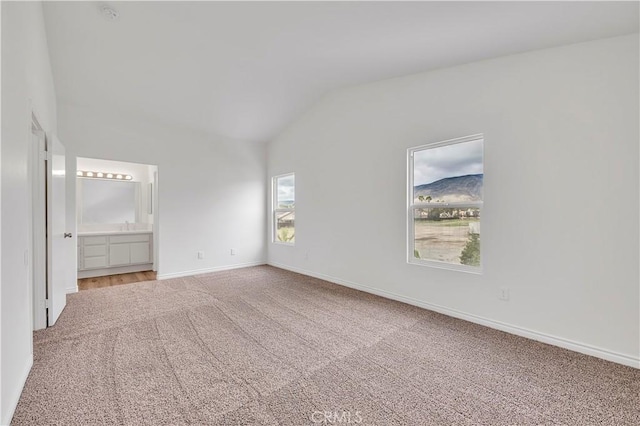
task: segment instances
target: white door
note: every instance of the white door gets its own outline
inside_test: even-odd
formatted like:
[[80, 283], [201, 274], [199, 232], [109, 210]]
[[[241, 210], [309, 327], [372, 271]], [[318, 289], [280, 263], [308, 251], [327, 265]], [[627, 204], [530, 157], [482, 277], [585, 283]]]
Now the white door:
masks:
[[48, 326], [54, 325], [66, 304], [66, 288], [72, 286], [67, 282], [69, 276], [67, 272], [72, 265], [69, 266], [70, 252], [72, 241], [71, 234], [66, 233], [66, 199], [65, 190], [66, 186], [65, 165], [65, 149], [61, 142], [54, 135], [47, 142], [50, 155], [47, 162], [47, 253], [48, 262], [47, 273]]

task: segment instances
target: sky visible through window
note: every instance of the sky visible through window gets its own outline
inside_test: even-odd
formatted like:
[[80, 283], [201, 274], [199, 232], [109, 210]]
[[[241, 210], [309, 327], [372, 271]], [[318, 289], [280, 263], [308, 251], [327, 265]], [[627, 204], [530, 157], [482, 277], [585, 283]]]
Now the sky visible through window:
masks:
[[295, 201], [295, 175], [288, 175], [281, 177], [277, 178], [277, 202], [278, 206], [285, 207], [293, 206]]
[[432, 183], [441, 179], [452, 177], [479, 174], [483, 173], [483, 140], [474, 141], [418, 151], [414, 153], [414, 186]]

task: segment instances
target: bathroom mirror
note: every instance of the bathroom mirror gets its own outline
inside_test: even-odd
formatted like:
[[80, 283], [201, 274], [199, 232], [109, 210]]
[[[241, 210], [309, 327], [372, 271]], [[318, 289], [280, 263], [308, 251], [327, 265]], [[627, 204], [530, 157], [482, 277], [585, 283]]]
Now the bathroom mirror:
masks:
[[82, 178], [78, 178], [79, 193], [80, 199], [79, 224], [111, 224], [134, 223], [138, 222], [139, 212], [139, 202], [140, 186], [139, 182]]

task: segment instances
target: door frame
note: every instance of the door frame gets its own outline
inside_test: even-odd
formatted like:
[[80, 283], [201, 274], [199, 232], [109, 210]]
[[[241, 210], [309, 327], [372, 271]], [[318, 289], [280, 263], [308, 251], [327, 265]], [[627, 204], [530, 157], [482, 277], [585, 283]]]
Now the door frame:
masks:
[[151, 193], [152, 195], [151, 205], [153, 218], [152, 234], [153, 246], [153, 271], [157, 273], [159, 265], [159, 209], [158, 184], [159, 166], [155, 165], [156, 169], [153, 173], [153, 184]]
[[31, 298], [32, 320], [32, 330], [47, 328], [47, 309], [46, 305], [47, 293], [47, 228], [46, 205], [46, 134], [39, 122], [34, 111], [31, 111], [30, 124], [30, 132], [28, 177], [30, 192], [29, 200], [31, 215], [29, 223], [29, 247], [30, 259], [29, 277]]

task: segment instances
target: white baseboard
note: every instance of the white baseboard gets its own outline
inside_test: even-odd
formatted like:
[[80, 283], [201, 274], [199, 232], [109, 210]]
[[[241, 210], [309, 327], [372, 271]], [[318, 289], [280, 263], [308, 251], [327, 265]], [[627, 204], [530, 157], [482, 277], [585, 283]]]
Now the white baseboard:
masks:
[[66, 290], [66, 294], [70, 294], [78, 292], [78, 287], [77, 285], [72, 287], [67, 287]]
[[77, 272], [77, 278], [81, 279], [118, 274], [131, 273], [136, 272], [140, 272], [152, 270], [153, 266], [150, 262], [148, 264], [126, 265], [128, 266], [113, 267], [97, 269], [82, 270]]
[[[2, 413], [2, 418], [0, 421], [0, 425], [10, 425], [12, 419], [18, 404], [18, 402], [31, 369], [33, 365], [33, 355], [31, 355], [27, 361], [28, 361], [24, 369], [20, 378], [19, 386], [13, 390], [12, 395], [10, 395], [6, 398], [11, 402], [8, 405], [8, 410], [6, 413]], [[3, 400], [5, 397], [3, 394]]]
[[390, 299], [402, 302], [485, 326], [523, 337], [549, 344], [606, 360], [636, 368], [640, 368], [640, 357], [635, 357], [611, 351], [586, 344], [513, 325], [460, 311], [443, 306], [430, 303], [384, 290], [379, 289], [299, 268], [273, 262], [267, 263], [272, 266], [320, 279]]
[[250, 262], [246, 263], [229, 265], [207, 268], [163, 274], [159, 274], [157, 277], [158, 280], [162, 280], [166, 279], [177, 278], [188, 276], [198, 275], [208, 273], [242, 268], [249, 267], [265, 265], [267, 263], [264, 261], [260, 261], [256, 262]]

